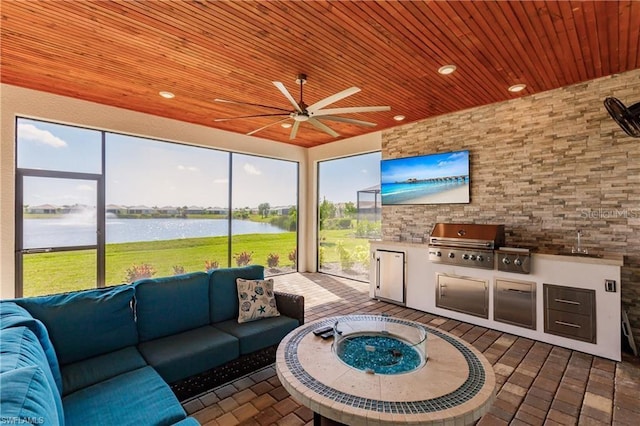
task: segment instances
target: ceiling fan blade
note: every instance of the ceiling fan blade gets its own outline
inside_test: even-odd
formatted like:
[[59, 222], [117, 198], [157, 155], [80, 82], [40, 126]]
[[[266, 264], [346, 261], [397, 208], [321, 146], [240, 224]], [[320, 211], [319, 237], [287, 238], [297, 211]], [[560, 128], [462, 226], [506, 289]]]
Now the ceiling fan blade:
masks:
[[214, 101], [217, 102], [234, 104], [243, 105], [257, 106], [258, 107], [266, 108], [283, 111], [287, 112], [291, 111], [283, 108], [265, 105], [259, 104], [240, 101], [228, 100], [216, 98]]
[[289, 117], [282, 119], [271, 123], [245, 134], [249, 136], [254, 134], [266, 128], [276, 124], [280, 123], [289, 119]]
[[316, 111], [309, 115], [318, 117], [319, 116], [354, 113], [369, 112], [388, 111], [392, 108], [389, 106], [370, 106], [366, 107], [355, 107], [335, 108], [327, 109]]
[[286, 88], [283, 83], [274, 81], [273, 83], [282, 93], [289, 101], [294, 107], [297, 112], [302, 112], [302, 110], [298, 103], [295, 100]]
[[377, 125], [376, 123], [359, 120], [336, 116], [321, 116], [316, 119], [330, 120], [333, 121], [342, 122], [350, 124], [354, 124], [369, 127], [374, 127]]
[[291, 140], [295, 139], [300, 123], [299, 121], [294, 121], [294, 123], [291, 130], [290, 136], [290, 140]]
[[311, 105], [307, 109], [307, 111], [312, 112], [316, 111], [326, 106], [359, 92], [361, 89], [356, 86], [349, 88], [330, 96], [323, 99]]
[[289, 117], [290, 115], [289, 113], [285, 114], [281, 113], [275, 113], [273, 114], [261, 114], [255, 115], [241, 116], [225, 118], [214, 119], [214, 121], [218, 122], [227, 121], [238, 119], [251, 118], [261, 117], [280, 116], [285, 116]]
[[319, 120], [311, 118], [307, 122], [311, 124], [318, 129], [325, 132], [333, 137], [339, 137], [340, 135], [332, 129], [326, 125], [320, 122]]

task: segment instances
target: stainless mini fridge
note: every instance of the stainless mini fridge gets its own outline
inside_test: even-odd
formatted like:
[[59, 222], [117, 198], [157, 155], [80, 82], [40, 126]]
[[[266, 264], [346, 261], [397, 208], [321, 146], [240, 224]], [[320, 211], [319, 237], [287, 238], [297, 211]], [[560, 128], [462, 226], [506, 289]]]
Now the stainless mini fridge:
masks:
[[405, 253], [395, 251], [375, 250], [375, 260], [376, 264], [375, 269], [375, 289], [374, 294], [376, 298], [383, 300], [405, 305]]

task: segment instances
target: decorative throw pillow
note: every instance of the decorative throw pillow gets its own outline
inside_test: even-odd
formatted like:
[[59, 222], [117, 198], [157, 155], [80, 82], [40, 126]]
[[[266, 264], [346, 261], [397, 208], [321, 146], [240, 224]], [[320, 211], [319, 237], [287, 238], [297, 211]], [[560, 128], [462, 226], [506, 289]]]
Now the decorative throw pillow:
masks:
[[273, 279], [261, 280], [249, 280], [238, 278], [236, 281], [238, 290], [239, 308], [239, 312], [238, 323], [248, 322], [270, 317], [276, 317], [280, 315], [276, 305], [273, 289]]

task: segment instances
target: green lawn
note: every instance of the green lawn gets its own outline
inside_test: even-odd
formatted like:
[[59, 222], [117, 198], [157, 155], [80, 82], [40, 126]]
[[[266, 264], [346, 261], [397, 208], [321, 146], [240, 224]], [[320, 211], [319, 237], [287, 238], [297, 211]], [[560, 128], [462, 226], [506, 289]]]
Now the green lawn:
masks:
[[[144, 263], [152, 265], [156, 272], [155, 277], [174, 275], [174, 266], [182, 266], [185, 272], [205, 271], [205, 261], [218, 261], [221, 268], [227, 266], [227, 237], [210, 237], [146, 242], [111, 244], [106, 245], [106, 284], [113, 285], [125, 282], [128, 268]], [[94, 287], [96, 280], [95, 251], [81, 251], [33, 254], [24, 257], [24, 296], [55, 293]], [[267, 256], [271, 253], [279, 254], [280, 266], [290, 266], [294, 263], [288, 259], [289, 254], [296, 246], [296, 232], [273, 234], [256, 234], [238, 235], [233, 237], [233, 255], [244, 251], [252, 252], [252, 264], [267, 265]], [[231, 267], [236, 265], [233, 257]]]
[[[205, 261], [217, 261], [221, 267], [227, 266], [227, 237], [208, 237], [146, 242], [111, 244], [106, 245], [106, 285], [113, 285], [126, 282], [127, 272], [133, 265], [150, 264], [155, 271], [154, 277], [169, 276], [174, 274], [174, 266], [183, 267], [185, 272], [205, 271]], [[24, 256], [24, 296], [50, 294], [94, 287], [96, 282], [96, 255], [94, 250], [33, 254]], [[246, 251], [252, 254], [252, 264], [267, 265], [267, 256], [272, 253], [279, 255], [279, 267], [290, 268], [294, 265], [289, 256], [296, 246], [296, 232], [287, 232], [274, 234], [250, 234], [233, 236], [233, 255]], [[321, 243], [324, 264], [340, 262], [338, 243], [342, 242], [344, 249], [351, 253], [368, 251], [369, 244], [367, 238], [354, 238], [353, 230], [326, 230], [321, 232]], [[231, 265], [236, 267], [236, 262], [232, 256]]]

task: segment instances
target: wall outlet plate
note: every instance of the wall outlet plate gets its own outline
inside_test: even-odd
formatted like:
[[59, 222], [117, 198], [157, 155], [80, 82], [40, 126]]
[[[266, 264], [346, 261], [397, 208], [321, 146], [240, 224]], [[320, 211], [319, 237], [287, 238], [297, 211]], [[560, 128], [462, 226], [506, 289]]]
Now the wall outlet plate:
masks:
[[616, 292], [616, 282], [615, 280], [605, 279], [605, 291], [608, 292]]

